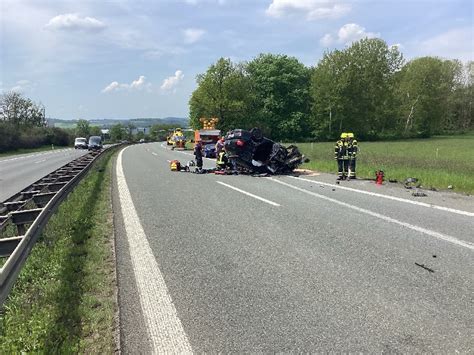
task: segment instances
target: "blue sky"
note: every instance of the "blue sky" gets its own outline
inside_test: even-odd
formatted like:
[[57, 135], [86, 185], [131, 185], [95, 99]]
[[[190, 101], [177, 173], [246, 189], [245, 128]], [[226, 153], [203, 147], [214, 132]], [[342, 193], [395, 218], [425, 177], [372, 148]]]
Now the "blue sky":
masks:
[[196, 86], [196, 75], [203, 72], [220, 57], [228, 57], [235, 61], [251, 60], [260, 53], [279, 53], [294, 56], [308, 66], [317, 64], [325, 50], [344, 47], [363, 37], [380, 37], [390, 45], [398, 45], [406, 59], [429, 55], [465, 61], [474, 60], [474, 9], [472, 1], [458, 0], [238, 0], [116, 0], [110, 1], [88, 0], [0, 0], [0, 89], [19, 91], [46, 106], [48, 117], [71, 119], [159, 117], [174, 116], [187, 117], [189, 97]]

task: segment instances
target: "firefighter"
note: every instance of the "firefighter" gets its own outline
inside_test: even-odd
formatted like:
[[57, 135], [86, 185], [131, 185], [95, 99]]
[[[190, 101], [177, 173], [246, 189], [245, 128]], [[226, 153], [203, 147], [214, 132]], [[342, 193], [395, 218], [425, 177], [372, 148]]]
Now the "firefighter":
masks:
[[223, 171], [225, 170], [228, 164], [228, 158], [225, 149], [221, 149], [217, 157], [216, 164], [217, 169]]
[[354, 138], [354, 134], [352, 133], [347, 133], [348, 152], [349, 160], [349, 174], [348, 179], [355, 179], [356, 177], [356, 159], [358, 152], [358, 143], [356, 139]]
[[341, 133], [340, 139], [336, 142], [335, 149], [335, 158], [338, 164], [338, 175], [337, 180], [344, 180], [347, 176], [349, 166], [348, 143], [347, 133]]
[[216, 158], [220, 157], [219, 156], [219, 154], [224, 148], [224, 137], [221, 137], [217, 142], [215, 146], [216, 152]]
[[196, 159], [196, 165], [197, 167], [196, 172], [202, 172], [203, 163], [203, 159], [202, 146], [201, 140], [196, 140], [196, 143], [194, 149], [194, 155]]

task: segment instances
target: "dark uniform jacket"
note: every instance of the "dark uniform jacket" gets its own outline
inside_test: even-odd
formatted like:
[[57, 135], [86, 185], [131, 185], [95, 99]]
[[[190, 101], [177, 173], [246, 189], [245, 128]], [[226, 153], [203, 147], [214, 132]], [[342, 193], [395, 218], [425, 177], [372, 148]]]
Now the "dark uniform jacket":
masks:
[[336, 142], [335, 149], [335, 159], [340, 160], [350, 159], [349, 158], [349, 147], [348, 142], [347, 142], [343, 140], [339, 140]]

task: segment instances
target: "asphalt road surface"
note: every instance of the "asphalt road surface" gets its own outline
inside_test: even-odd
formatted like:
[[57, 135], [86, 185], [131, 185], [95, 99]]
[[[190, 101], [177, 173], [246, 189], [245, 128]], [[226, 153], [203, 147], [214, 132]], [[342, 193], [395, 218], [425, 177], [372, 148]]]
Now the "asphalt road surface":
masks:
[[366, 181], [344, 182], [336, 186], [332, 175], [263, 178], [170, 172], [168, 160], [177, 159], [184, 163], [192, 158], [189, 152], [175, 152], [156, 143], [131, 146], [121, 151], [117, 159], [113, 194], [119, 291], [121, 348], [124, 353], [179, 352], [367, 352], [412, 353], [417, 352], [472, 353], [474, 348], [473, 332], [474, 316], [474, 198], [455, 194], [431, 192], [424, 198], [414, 197], [400, 187], [378, 186]]
[[60, 149], [52, 151], [30, 154], [19, 155], [2, 158], [0, 160], [0, 201], [3, 201], [15, 194], [39, 179], [75, 159], [87, 153], [87, 150], [77, 150], [70, 148]]

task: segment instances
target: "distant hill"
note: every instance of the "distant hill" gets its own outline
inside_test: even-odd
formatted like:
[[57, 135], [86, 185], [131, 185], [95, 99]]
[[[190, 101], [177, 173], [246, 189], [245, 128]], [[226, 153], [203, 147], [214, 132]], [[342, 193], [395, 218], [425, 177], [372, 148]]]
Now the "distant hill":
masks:
[[[189, 126], [189, 118], [173, 117], [166, 117], [164, 118], [145, 118], [123, 119], [95, 119], [87, 120], [91, 123], [89, 124], [95, 126], [99, 126], [102, 128], [109, 128], [116, 124], [128, 125], [130, 123], [138, 127], [150, 127], [156, 124], [172, 124], [186, 128]], [[48, 118], [48, 125], [63, 128], [74, 128], [79, 120], [68, 120], [52, 118]]]

